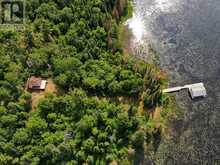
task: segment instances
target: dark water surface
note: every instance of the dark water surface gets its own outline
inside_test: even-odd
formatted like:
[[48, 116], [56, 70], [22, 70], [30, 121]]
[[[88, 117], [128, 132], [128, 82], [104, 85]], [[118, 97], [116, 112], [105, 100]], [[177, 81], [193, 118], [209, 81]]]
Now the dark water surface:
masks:
[[194, 101], [190, 100], [187, 92], [182, 92], [178, 94], [177, 99], [178, 103], [184, 111], [183, 119], [173, 121], [171, 126], [172, 132], [171, 139], [165, 139], [161, 144], [156, 154], [152, 159], [153, 164], [157, 164], [180, 165], [184, 164], [189, 165], [220, 165], [220, 0], [134, 0], [134, 16], [128, 23], [134, 34], [133, 42], [137, 42], [143, 44], [150, 43], [160, 56], [160, 66], [169, 70], [170, 76], [170, 86], [183, 85], [191, 83], [204, 82], [209, 96], [205, 99]]

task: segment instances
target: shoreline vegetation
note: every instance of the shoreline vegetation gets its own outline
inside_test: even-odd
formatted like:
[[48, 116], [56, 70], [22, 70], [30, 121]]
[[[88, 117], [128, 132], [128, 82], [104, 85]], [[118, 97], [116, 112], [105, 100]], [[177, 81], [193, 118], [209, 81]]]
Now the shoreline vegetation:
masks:
[[[154, 64], [148, 64], [131, 56], [130, 52], [123, 51], [123, 39], [127, 34], [123, 32], [122, 23], [132, 14], [132, 7], [127, 0], [106, 0], [102, 1], [92, 0], [61, 1], [53, 0], [45, 1], [27, 0], [26, 5], [27, 22], [25, 31], [20, 32], [5, 30], [0, 30], [0, 146], [0, 164], [14, 164], [19, 165], [28, 164], [41, 165], [64, 164], [71, 165], [80, 164], [97, 165], [108, 164], [115, 165], [119, 164], [126, 165], [140, 163], [144, 158], [144, 153], [150, 148], [157, 150], [163, 130], [165, 121], [168, 114], [172, 113], [171, 109], [170, 98], [162, 94], [161, 89], [167, 82], [166, 73], [157, 68]], [[51, 89], [45, 90], [50, 92], [40, 93], [39, 98], [37, 93], [25, 91], [25, 84], [30, 76], [38, 76], [51, 81]]]
[[[155, 141], [151, 141], [153, 142], [149, 144], [144, 144], [144, 150], [137, 155], [135, 164], [143, 163], [145, 158], [149, 160], [151, 159], [147, 158], [146, 157], [154, 155], [154, 154], [159, 146], [161, 140], [164, 140], [164, 138], [169, 139], [170, 137], [171, 131], [171, 127], [170, 125], [173, 119], [178, 119], [182, 117], [182, 111], [180, 111], [180, 107], [177, 106], [175, 95], [170, 94], [169, 96], [167, 95], [163, 96], [166, 103], [161, 107], [156, 106], [148, 115], [149, 115], [149, 119], [147, 125], [149, 127], [154, 127], [159, 130], [158, 134], [156, 133]], [[167, 88], [168, 84], [168, 73], [159, 67], [159, 56], [155, 50], [149, 45], [148, 45], [146, 49], [143, 53], [147, 54], [147, 58], [142, 57], [137, 54], [134, 55], [134, 53], [131, 48], [131, 40], [133, 36], [131, 29], [129, 29], [128, 25], [123, 24], [127, 21], [127, 20], [132, 18], [132, 14], [130, 14], [120, 23], [119, 28], [119, 40], [120, 40], [123, 53], [123, 56], [135, 58], [136, 61], [140, 61], [143, 60], [151, 67], [162, 74], [163, 79], [163, 83], [161, 85], [161, 89], [163, 89]], [[141, 116], [146, 114], [142, 113], [147, 110], [144, 109], [143, 101], [141, 101], [140, 100], [138, 109], [141, 111], [139, 115]], [[131, 2], [129, 10], [133, 12], [133, 8]], [[144, 159], [143, 156], [144, 153], [145, 157]]]

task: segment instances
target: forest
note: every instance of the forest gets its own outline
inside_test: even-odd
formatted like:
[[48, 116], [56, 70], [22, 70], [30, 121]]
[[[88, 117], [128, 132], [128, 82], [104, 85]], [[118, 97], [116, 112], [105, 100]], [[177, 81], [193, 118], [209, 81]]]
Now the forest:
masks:
[[[125, 0], [26, 0], [26, 21], [24, 31], [16, 31], [4, 29], [0, 29], [0, 160], [0, 165], [50, 165], [54, 164], [61, 165], [75, 165], [86, 164], [91, 165], [120, 164], [125, 165], [134, 164], [136, 155], [140, 149], [155, 142], [157, 137], [161, 132], [161, 128], [151, 121], [150, 114], [157, 107], [167, 106], [169, 99], [161, 93], [161, 89], [164, 84], [165, 78], [160, 70], [145, 62], [128, 56], [124, 56], [122, 47], [119, 41], [119, 25], [128, 12], [129, 1]], [[46, 94], [33, 109], [33, 94], [25, 89], [27, 81], [30, 76], [39, 76], [46, 79], [52, 79], [58, 91]]]

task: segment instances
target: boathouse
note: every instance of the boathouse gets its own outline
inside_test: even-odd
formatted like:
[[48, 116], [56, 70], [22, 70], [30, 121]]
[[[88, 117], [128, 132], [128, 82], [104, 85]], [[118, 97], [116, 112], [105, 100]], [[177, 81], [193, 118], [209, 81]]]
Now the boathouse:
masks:
[[182, 86], [176, 87], [165, 89], [164, 88], [163, 93], [169, 93], [176, 92], [180, 91], [184, 89], [188, 89], [189, 92], [192, 99], [194, 99], [200, 97], [206, 97], [207, 95], [206, 89], [203, 83], [195, 83], [197, 84], [193, 84]]
[[197, 84], [191, 85], [189, 88], [189, 92], [191, 96], [192, 99], [200, 97], [206, 97], [207, 95], [207, 93], [203, 83], [199, 83]]

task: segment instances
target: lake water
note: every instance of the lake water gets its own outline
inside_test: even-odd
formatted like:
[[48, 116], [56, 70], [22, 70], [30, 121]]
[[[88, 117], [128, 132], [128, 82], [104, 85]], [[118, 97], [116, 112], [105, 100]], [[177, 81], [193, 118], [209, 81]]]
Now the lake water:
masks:
[[[177, 101], [184, 112], [183, 118], [172, 122], [170, 127], [172, 131], [171, 138], [162, 141], [156, 155], [148, 158], [146, 164], [157, 164], [180, 165], [184, 164], [189, 165], [214, 165], [220, 164], [220, 0], [134, 0], [134, 15], [128, 22], [129, 26], [132, 30], [134, 35], [132, 40], [132, 44], [137, 50], [137, 45], [146, 46], [148, 42], [158, 53], [160, 57], [160, 66], [168, 70], [170, 77], [170, 86], [190, 84], [191, 83], [204, 82], [208, 93], [208, 97], [204, 99], [195, 101], [190, 100], [188, 93], [183, 91], [177, 94]], [[142, 53], [147, 57], [147, 54]]]

